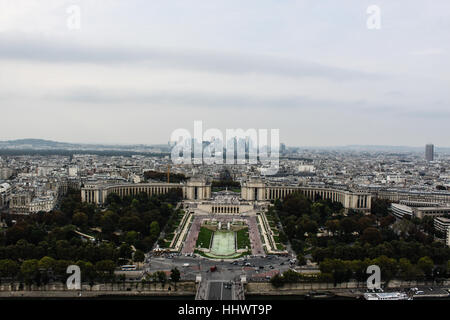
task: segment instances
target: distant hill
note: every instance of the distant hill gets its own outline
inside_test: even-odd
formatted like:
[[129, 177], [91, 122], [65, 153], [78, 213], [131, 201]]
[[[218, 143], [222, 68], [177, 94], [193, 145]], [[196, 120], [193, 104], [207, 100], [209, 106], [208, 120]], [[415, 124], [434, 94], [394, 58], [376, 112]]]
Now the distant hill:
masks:
[[67, 148], [76, 146], [80, 146], [77, 144], [65, 143], [52, 141], [48, 140], [38, 139], [16, 139], [18, 140], [0, 141], [0, 147], [4, 148], [7, 147], [23, 147], [30, 148], [28, 147], [37, 148]]
[[16, 140], [0, 141], [0, 149], [11, 149], [20, 150], [25, 149], [30, 150], [110, 150], [131, 151], [152, 152], [156, 151], [165, 152], [169, 152], [169, 146], [165, 145], [117, 145], [95, 144], [83, 144], [59, 142], [41, 139], [18, 139]]

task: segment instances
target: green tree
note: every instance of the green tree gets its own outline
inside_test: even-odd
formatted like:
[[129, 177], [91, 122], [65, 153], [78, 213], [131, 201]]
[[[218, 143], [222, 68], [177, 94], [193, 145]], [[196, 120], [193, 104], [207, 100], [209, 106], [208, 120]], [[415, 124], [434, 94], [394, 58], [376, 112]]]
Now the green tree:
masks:
[[72, 219], [72, 223], [77, 226], [81, 228], [85, 228], [88, 224], [88, 222], [89, 218], [88, 218], [87, 214], [86, 214], [82, 212], [77, 212], [73, 215]]
[[398, 270], [398, 265], [396, 260], [392, 258], [388, 258], [388, 257], [383, 255], [373, 260], [373, 264], [377, 265], [380, 267], [382, 279], [387, 282], [393, 278], [397, 274]]
[[46, 256], [42, 258], [39, 261], [38, 267], [47, 271], [53, 270], [53, 269], [55, 265], [55, 259], [54, 259], [50, 257]]
[[339, 225], [342, 232], [346, 234], [350, 234], [356, 231], [357, 231], [358, 227], [357, 223], [352, 218], [346, 217], [341, 220]]
[[370, 262], [366, 261], [356, 260], [352, 260], [350, 263], [350, 267], [355, 279], [359, 281], [364, 281], [368, 278], [366, 272], [367, 268], [370, 264]]
[[366, 216], [359, 218], [357, 222], [358, 226], [358, 231], [361, 235], [365, 229], [370, 227], [373, 226], [374, 222], [370, 217]]
[[335, 284], [347, 281], [351, 278], [352, 274], [351, 265], [350, 263], [339, 259], [330, 259], [326, 258], [325, 260], [320, 263], [319, 267], [321, 272], [327, 274], [332, 274]]
[[157, 281], [163, 284], [164, 285], [167, 281], [167, 276], [165, 272], [163, 271], [158, 271], [155, 273]]
[[145, 260], [145, 256], [144, 252], [140, 250], [137, 250], [134, 252], [133, 259], [136, 262], [143, 262]]
[[8, 259], [3, 259], [1, 260], [0, 261], [0, 276], [3, 277], [9, 277], [13, 278], [18, 274], [19, 270], [19, 265], [16, 261]]
[[335, 220], [328, 220], [325, 225], [329, 232], [331, 232], [333, 235], [340, 229], [339, 220], [333, 219]]
[[18, 222], [14, 225], [6, 230], [5, 238], [8, 245], [9, 244], [14, 244], [17, 242], [22, 239], [26, 239], [29, 234], [30, 230], [29, 224], [23, 221], [19, 221], [21, 222]]
[[132, 258], [132, 255], [133, 251], [130, 245], [126, 244], [122, 244], [119, 248], [119, 257], [123, 259], [127, 259], [128, 260]]
[[381, 199], [375, 198], [376, 199], [372, 199], [371, 209], [371, 213], [379, 217], [383, 217], [389, 215], [390, 201], [385, 199]]
[[302, 228], [303, 230], [309, 234], [311, 234], [313, 235], [317, 233], [318, 226], [317, 222], [307, 218], [308, 219], [302, 219], [302, 224], [301, 222]]
[[103, 215], [101, 219], [101, 222], [102, 232], [109, 234], [115, 231], [118, 224], [119, 216], [118, 214], [108, 210]]
[[421, 258], [418, 260], [417, 266], [425, 275], [425, 276], [429, 277], [433, 274], [432, 273], [434, 267], [434, 263], [432, 259], [430, 257], [426, 256]]
[[72, 248], [67, 240], [58, 240], [56, 243], [55, 248], [57, 259], [62, 260], [68, 260], [72, 257], [73, 253], [74, 253]]
[[102, 261], [98, 261], [95, 265], [95, 269], [96, 271], [103, 280], [112, 280], [114, 277], [115, 264], [113, 261], [109, 260], [100, 260]]
[[284, 281], [282, 276], [278, 273], [277, 272], [270, 280], [271, 284], [276, 288], [282, 287], [284, 285]]
[[31, 260], [27, 260], [23, 261], [20, 270], [20, 272], [24, 280], [27, 285], [31, 285], [35, 279], [39, 276], [39, 261], [35, 259], [29, 259]]
[[381, 234], [378, 230], [378, 229], [373, 227], [369, 227], [365, 229], [364, 230], [361, 237], [361, 239], [362, 241], [370, 243], [372, 245], [376, 245], [380, 243], [381, 243], [382, 239]]
[[311, 201], [304, 196], [303, 194], [298, 193], [294, 193], [288, 196], [282, 201], [281, 208], [282, 206], [281, 211], [287, 213], [287, 215], [293, 215], [298, 217], [302, 214], [307, 214], [308, 216], [311, 212]]
[[181, 276], [180, 271], [176, 268], [175, 268], [171, 270], [170, 278], [172, 282], [176, 283], [180, 281]]
[[124, 242], [125, 242], [130, 245], [135, 245], [139, 238], [139, 236], [138, 232], [134, 231], [129, 231], [125, 234], [124, 238]]
[[82, 277], [82, 281], [85, 280], [89, 281], [92, 285], [96, 277], [96, 273], [94, 265], [91, 262], [87, 261], [80, 260], [75, 263], [80, 267]]
[[426, 233], [433, 234], [435, 233], [434, 222], [434, 218], [430, 216], [424, 216], [420, 221], [420, 225]]
[[292, 270], [288, 270], [284, 272], [282, 276], [284, 281], [284, 283], [294, 283], [299, 282], [300, 278], [300, 274]]
[[399, 271], [399, 275], [401, 279], [406, 280], [410, 280], [412, 275], [413, 275], [413, 266], [409, 260], [405, 258], [400, 258], [398, 263]]
[[389, 215], [390, 216], [386, 216], [380, 219], [380, 226], [381, 228], [385, 228], [389, 226], [390, 225], [395, 222], [395, 218], [393, 216]]
[[153, 221], [150, 225], [150, 236], [155, 239], [159, 236], [160, 231], [160, 227], [158, 222], [157, 221]]
[[56, 260], [54, 264], [54, 274], [61, 279], [61, 280], [64, 284], [66, 279], [67, 279], [68, 275], [66, 272], [68, 266], [74, 264], [73, 261], [67, 260]]
[[131, 203], [131, 205], [134, 209], [138, 209], [139, 205], [140, 204], [138, 199], [133, 199]]
[[118, 223], [121, 230], [126, 231], [136, 231], [141, 229], [143, 224], [143, 222], [136, 215], [132, 215], [130, 216], [125, 216], [120, 218]]
[[303, 254], [298, 254], [297, 257], [297, 264], [301, 266], [306, 265], [306, 259]]
[[288, 239], [285, 233], [281, 231], [279, 233], [279, 238], [280, 242], [286, 245], [288, 243]]

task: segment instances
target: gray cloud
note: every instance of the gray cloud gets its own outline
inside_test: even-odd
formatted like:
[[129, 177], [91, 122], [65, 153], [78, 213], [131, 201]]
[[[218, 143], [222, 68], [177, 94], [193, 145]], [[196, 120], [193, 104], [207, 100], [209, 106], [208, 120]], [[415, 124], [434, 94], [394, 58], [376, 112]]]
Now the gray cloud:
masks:
[[67, 30], [65, 5], [55, 0], [23, 1], [7, 0], [8, 5], [0, 13], [0, 101], [3, 119], [17, 119], [2, 122], [2, 134], [11, 137], [43, 137], [55, 140], [136, 143], [165, 143], [171, 127], [189, 127], [195, 119], [201, 119], [217, 127], [257, 127], [280, 128], [283, 141], [289, 145], [370, 144], [408, 144], [419, 145], [431, 141], [437, 145], [448, 144], [448, 122], [450, 115], [448, 88], [450, 64], [448, 58], [449, 46], [445, 41], [448, 32], [450, 0], [437, 0], [432, 3], [416, 0], [391, 1], [380, 0], [378, 4], [382, 10], [382, 30], [368, 30], [366, 26], [367, 4], [352, 0], [347, 4], [331, 0], [315, 1], [256, 1], [214, 0], [205, 5], [193, 5], [184, 1], [169, 1], [161, 2], [140, 0], [122, 1], [79, 1], [82, 12], [82, 30]]
[[79, 45], [67, 42], [51, 42], [45, 39], [37, 41], [36, 38], [28, 39], [22, 36], [2, 35], [0, 39], [0, 59], [24, 60], [57, 63], [85, 63], [104, 64], [127, 63], [146, 63], [152, 67], [178, 68], [183, 69], [216, 73], [233, 74], [263, 74], [297, 78], [316, 77], [339, 81], [377, 80], [384, 79], [385, 75], [318, 64], [313, 62], [307, 62], [299, 60], [261, 55], [256, 56], [232, 53], [221, 53], [215, 52], [153, 48], [112, 46], [107, 47]]
[[113, 89], [81, 88], [44, 95], [44, 99], [68, 102], [80, 103], [109, 104], [107, 105], [129, 103], [167, 105], [176, 105], [188, 107], [210, 107], [214, 108], [225, 107], [239, 107], [285, 108], [332, 107], [336, 104], [331, 101], [311, 99], [305, 96], [295, 95], [287, 95], [271, 97], [262, 97], [254, 95], [238, 94], [218, 94], [206, 92], [155, 92], [151, 93], [122, 91]]
[[389, 97], [393, 98], [405, 96], [404, 95], [402, 92], [398, 91], [389, 91], [384, 94], [388, 97]]
[[269, 96], [265, 97], [247, 94], [218, 94], [206, 92], [175, 92], [173, 91], [148, 93], [140, 91], [132, 92], [113, 89], [104, 89], [85, 87], [43, 95], [43, 99], [51, 101], [92, 105], [91, 104], [105, 105], [109, 108], [113, 107], [117, 105], [122, 108], [123, 104], [130, 104], [146, 106], [150, 105], [165, 106], [181, 106], [187, 108], [197, 107], [218, 108], [260, 108], [278, 110], [294, 109], [298, 110], [307, 109], [332, 110], [337, 108], [341, 111], [355, 111], [374, 114], [387, 113], [391, 112], [397, 108], [391, 105], [377, 105], [365, 100], [350, 100], [346, 101], [340, 100], [318, 99], [300, 95], [287, 95]]
[[446, 110], [436, 110], [436, 109], [424, 111], [411, 111], [399, 112], [397, 115], [400, 117], [423, 120], [427, 119], [427, 120], [431, 119], [432, 120], [436, 119], [439, 120], [446, 119], [450, 118], [450, 107]]

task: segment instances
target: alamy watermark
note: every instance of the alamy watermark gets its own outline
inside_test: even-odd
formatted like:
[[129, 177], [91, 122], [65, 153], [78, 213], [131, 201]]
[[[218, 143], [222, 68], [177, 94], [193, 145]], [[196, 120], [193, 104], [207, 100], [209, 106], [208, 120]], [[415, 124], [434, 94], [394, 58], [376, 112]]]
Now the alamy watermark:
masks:
[[381, 271], [379, 266], [375, 265], [371, 265], [367, 267], [366, 273], [370, 275], [367, 280], [367, 288], [371, 290], [377, 289], [381, 289]]
[[67, 278], [66, 285], [68, 290], [80, 290], [81, 288], [81, 271], [79, 266], [75, 265], [71, 265], [67, 267], [66, 273], [71, 275]]
[[81, 28], [81, 10], [80, 6], [76, 5], [72, 5], [68, 7], [67, 6], [66, 12], [68, 15], [66, 22], [66, 25], [69, 30], [80, 30]]
[[243, 129], [226, 129], [225, 136], [220, 129], [211, 128], [203, 132], [203, 121], [194, 121], [194, 133], [192, 136], [189, 130], [182, 128], [177, 129], [173, 131], [170, 138], [170, 142], [173, 147], [171, 151], [171, 160], [175, 164], [259, 164], [262, 168], [261, 173], [265, 175], [273, 175], [277, 173], [279, 168], [279, 129], [270, 129], [270, 139], [268, 140], [269, 133], [268, 129], [257, 129], [251, 128], [244, 131]]
[[366, 13], [369, 15], [366, 22], [367, 28], [370, 30], [377, 30], [381, 29], [381, 10], [379, 6], [377, 5], [371, 5], [367, 8]]

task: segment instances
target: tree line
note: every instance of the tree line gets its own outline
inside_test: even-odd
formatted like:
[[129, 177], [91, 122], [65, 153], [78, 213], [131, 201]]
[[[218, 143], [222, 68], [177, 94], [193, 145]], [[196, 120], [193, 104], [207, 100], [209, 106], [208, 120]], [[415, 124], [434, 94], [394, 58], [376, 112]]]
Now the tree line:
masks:
[[[5, 213], [2, 217], [9, 227], [0, 232], [0, 259], [3, 263], [4, 276], [11, 277], [21, 276], [25, 279], [39, 279], [36, 270], [42, 270], [42, 258], [57, 277], [62, 276], [65, 271], [64, 265], [80, 263], [87, 268], [86, 274], [92, 274], [92, 279], [99, 279], [106, 276], [118, 265], [143, 261], [145, 257], [144, 253], [150, 250], [162, 231], [173, 227], [178, 213], [175, 209], [175, 204], [180, 200], [182, 196], [178, 190], [174, 190], [164, 195], [149, 196], [145, 193], [122, 198], [113, 194], [108, 196], [105, 207], [101, 207], [81, 202], [80, 192], [76, 190], [69, 190], [67, 195], [63, 199], [59, 208], [47, 213], [42, 212], [29, 215], [9, 215]], [[88, 235], [82, 237], [78, 232]], [[47, 270], [41, 274], [48, 274]]]
[[[165, 182], [167, 182], [167, 174], [166, 172], [162, 172], [150, 170], [144, 172], [144, 176], [146, 180], [150, 179]], [[171, 184], [172, 183], [176, 183], [183, 182], [187, 180], [187, 178], [184, 174], [178, 173], [174, 173], [170, 172], [169, 175]]]
[[322, 274], [326, 275], [336, 283], [348, 281], [352, 279], [359, 281], [366, 281], [368, 276], [366, 272], [368, 266], [373, 265], [379, 266], [381, 271], [381, 280], [386, 282], [392, 279], [411, 280], [441, 280], [450, 276], [450, 261], [436, 266], [434, 261], [429, 256], [424, 256], [418, 259], [416, 263], [412, 263], [408, 258], [393, 259], [383, 255], [374, 259], [354, 260], [326, 259], [320, 263], [320, 269]]
[[448, 267], [450, 256], [450, 249], [443, 243], [434, 241], [433, 232], [433, 220], [429, 218], [397, 221], [389, 212], [390, 202], [382, 199], [374, 199], [370, 214], [366, 214], [351, 210], [345, 212], [341, 204], [327, 200], [317, 198], [313, 201], [299, 193], [294, 193], [281, 200], [275, 201], [274, 209], [269, 209], [275, 212], [283, 226], [286, 238], [290, 241], [302, 264], [306, 263], [305, 255], [310, 254], [313, 260], [319, 264], [322, 274], [335, 281], [346, 281], [350, 279], [366, 279], [365, 268], [371, 264], [379, 264], [386, 277], [398, 277], [402, 279], [429, 279], [438, 275], [442, 277], [449, 277]]
[[286, 271], [282, 275], [276, 274], [271, 279], [272, 286], [279, 287], [289, 283], [310, 282], [332, 282], [335, 284], [353, 280], [361, 282], [365, 282], [369, 276], [366, 272], [368, 266], [373, 265], [379, 266], [381, 271], [381, 281], [386, 282], [395, 279], [408, 281], [413, 280], [433, 280], [440, 281], [450, 276], [450, 262], [437, 267], [432, 259], [427, 256], [422, 257], [414, 264], [405, 258], [398, 259], [389, 258], [385, 256], [381, 256], [374, 259], [354, 260], [326, 259], [320, 263], [320, 269], [321, 273], [316, 275], [306, 275], [290, 270]]

